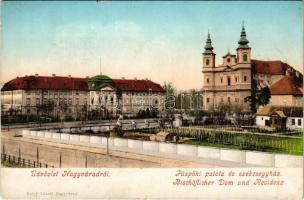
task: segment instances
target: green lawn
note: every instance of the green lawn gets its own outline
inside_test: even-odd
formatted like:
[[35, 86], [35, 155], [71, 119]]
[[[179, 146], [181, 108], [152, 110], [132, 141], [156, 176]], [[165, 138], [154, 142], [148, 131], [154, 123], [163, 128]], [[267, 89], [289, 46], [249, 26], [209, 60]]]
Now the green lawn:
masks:
[[[228, 148], [235, 149], [248, 150], [277, 153], [284, 154], [299, 155], [303, 155], [303, 131], [294, 131], [289, 133], [285, 135], [275, 135], [270, 133], [262, 132], [258, 132], [258, 129], [252, 129], [252, 133], [248, 132], [244, 132], [236, 130], [223, 130], [221, 128], [217, 129], [206, 129], [198, 127], [193, 127], [193, 129], [189, 128], [190, 129], [184, 128], [177, 129], [179, 128], [165, 130], [181, 137], [192, 138], [189, 140], [185, 141], [185, 144], [197, 145], [206, 146]], [[158, 129], [149, 129], [145, 130], [141, 130], [140, 132], [145, 133], [149, 133], [153, 134], [159, 131]], [[225, 127], [227, 129], [230, 127]]]
[[227, 140], [214, 140], [206, 138], [206, 139], [201, 141], [194, 139], [189, 140], [184, 142], [187, 144], [203, 146], [219, 147], [226, 148], [246, 150], [252, 150], [265, 152], [269, 152], [286, 154], [299, 155], [303, 155], [303, 140], [298, 138], [278, 138], [274, 139], [269, 137], [260, 137], [253, 139], [248, 136], [242, 135], [238, 135], [234, 137]]

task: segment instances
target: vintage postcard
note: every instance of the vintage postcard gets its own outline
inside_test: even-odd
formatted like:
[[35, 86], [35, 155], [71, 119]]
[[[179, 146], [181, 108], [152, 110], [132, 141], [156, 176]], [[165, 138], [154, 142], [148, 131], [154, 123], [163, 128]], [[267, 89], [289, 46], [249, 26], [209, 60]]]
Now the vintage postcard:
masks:
[[117, 1], [1, 1], [1, 71], [0, 76], [1, 98], [1, 146], [0, 195], [2, 199], [266, 199], [302, 199], [303, 194], [303, 5], [300, 1]]

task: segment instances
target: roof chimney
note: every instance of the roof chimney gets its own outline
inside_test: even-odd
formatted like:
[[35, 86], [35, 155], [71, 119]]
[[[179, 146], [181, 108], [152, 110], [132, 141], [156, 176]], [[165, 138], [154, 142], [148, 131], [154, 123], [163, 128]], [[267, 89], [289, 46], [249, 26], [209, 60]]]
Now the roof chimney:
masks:
[[55, 77], [56, 75], [57, 74], [52, 74], [52, 77]]
[[69, 78], [71, 78], [71, 75], [68, 75]]
[[136, 76], [134, 79], [135, 80], [137, 80]]
[[125, 80], [125, 77], [120, 78], [123, 80]]
[[37, 77], [40, 75], [37, 73], [34, 75]]
[[292, 75], [292, 71], [291, 68], [289, 68], [285, 71], [285, 75], [290, 76]]

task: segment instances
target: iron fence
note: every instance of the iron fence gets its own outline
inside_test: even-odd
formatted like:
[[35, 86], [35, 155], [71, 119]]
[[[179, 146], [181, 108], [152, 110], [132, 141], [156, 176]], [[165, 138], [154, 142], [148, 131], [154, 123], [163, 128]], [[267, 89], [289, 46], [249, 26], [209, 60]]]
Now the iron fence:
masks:
[[1, 163], [5, 163], [14, 164], [14, 165], [26, 168], [54, 168], [54, 166], [53, 165], [49, 165], [46, 163], [42, 163], [38, 161], [33, 161], [29, 159], [26, 159], [12, 155], [4, 154], [6, 153], [1, 153]]

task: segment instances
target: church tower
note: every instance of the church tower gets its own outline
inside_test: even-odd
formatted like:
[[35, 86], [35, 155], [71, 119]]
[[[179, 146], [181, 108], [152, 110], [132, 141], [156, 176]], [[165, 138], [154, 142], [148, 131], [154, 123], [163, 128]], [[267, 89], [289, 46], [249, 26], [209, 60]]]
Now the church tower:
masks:
[[211, 68], [215, 67], [215, 53], [213, 51], [212, 43], [209, 32], [208, 33], [206, 43], [205, 48], [204, 46], [205, 51], [203, 53], [203, 68]]
[[204, 93], [203, 102], [202, 102], [205, 109], [214, 109], [215, 103], [215, 95], [214, 91], [210, 91], [210, 88], [213, 88], [215, 84], [215, 74], [213, 71], [215, 67], [215, 54], [213, 50], [212, 44], [209, 32], [208, 33], [206, 43], [205, 48], [204, 46], [205, 51], [203, 53], [203, 68], [202, 70], [204, 79], [203, 83]]
[[241, 33], [240, 38], [240, 40], [238, 42], [239, 45], [237, 49], [236, 48], [237, 54], [237, 62], [240, 63], [251, 63], [251, 49], [248, 45], [249, 42], [246, 37], [246, 34], [245, 29], [243, 24]]

